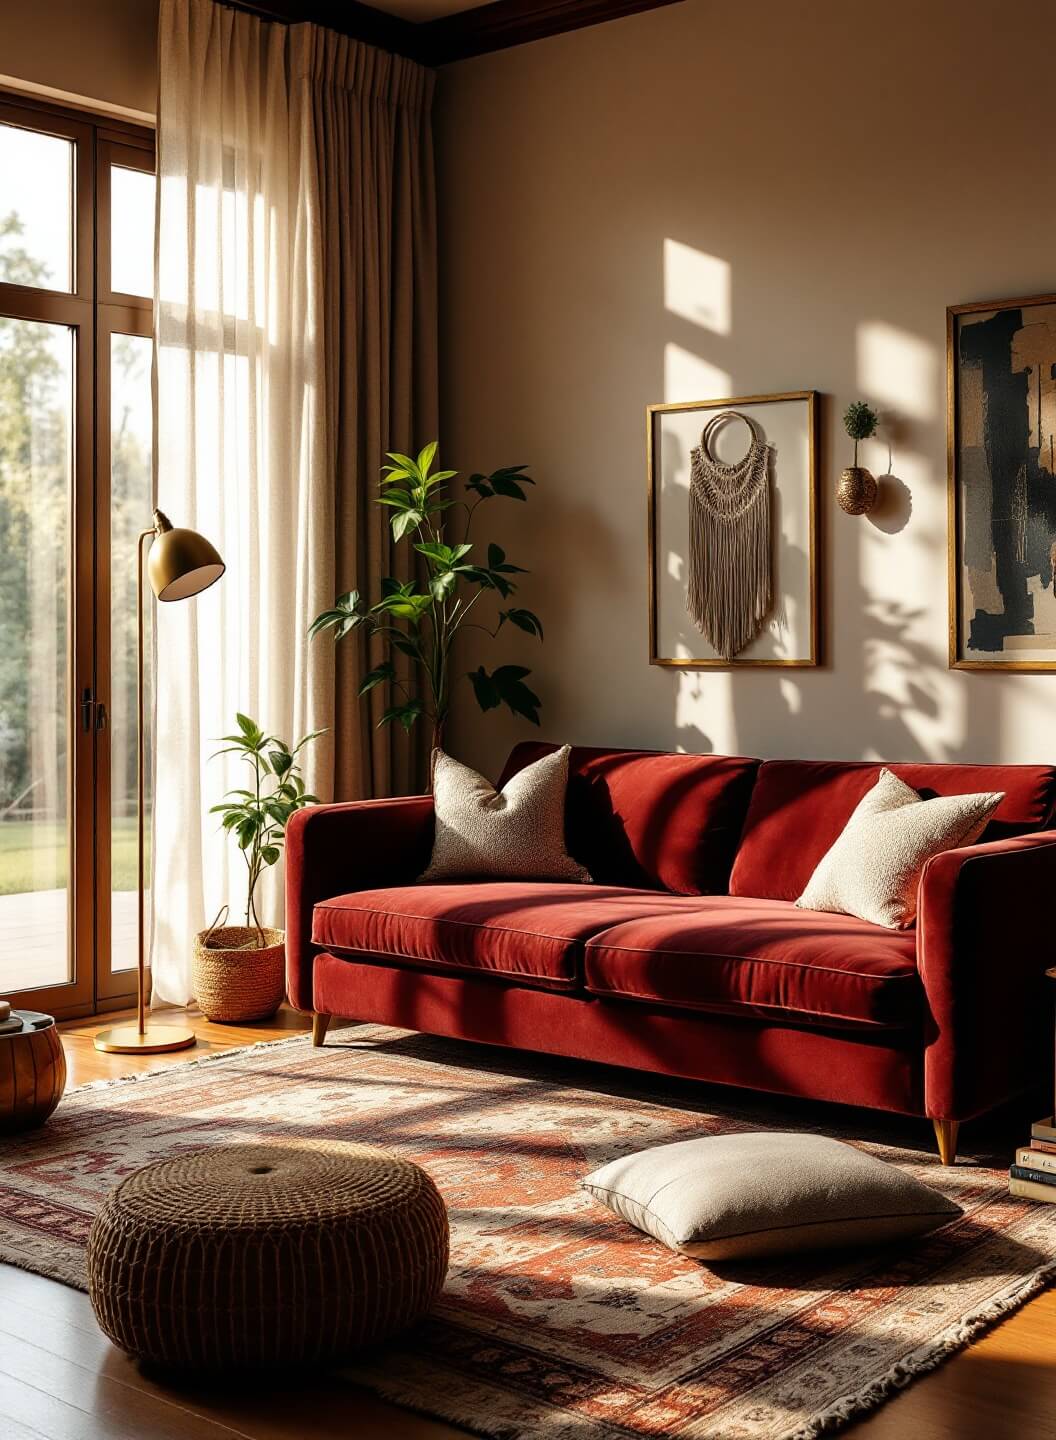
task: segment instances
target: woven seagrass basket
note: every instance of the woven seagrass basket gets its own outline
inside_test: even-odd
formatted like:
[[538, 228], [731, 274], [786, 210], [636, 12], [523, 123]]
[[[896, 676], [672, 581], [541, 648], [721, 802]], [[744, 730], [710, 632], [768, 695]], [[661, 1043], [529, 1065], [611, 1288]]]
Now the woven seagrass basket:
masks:
[[210, 1021], [241, 1022], [267, 1018], [274, 1014], [283, 998], [285, 990], [285, 954], [284, 931], [276, 929], [224, 925], [199, 932], [195, 940], [193, 963], [193, 987], [199, 1008]]

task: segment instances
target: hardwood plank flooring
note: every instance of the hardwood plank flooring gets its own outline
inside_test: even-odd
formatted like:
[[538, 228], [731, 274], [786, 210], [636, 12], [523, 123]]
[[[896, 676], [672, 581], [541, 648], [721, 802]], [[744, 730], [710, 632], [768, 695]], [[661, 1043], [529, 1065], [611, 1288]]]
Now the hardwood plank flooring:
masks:
[[[44, 1278], [0, 1265], [0, 1435], [5, 1440], [192, 1440], [265, 1440], [457, 1440], [467, 1432], [392, 1406], [335, 1376], [279, 1381], [275, 1387], [178, 1385], [155, 1378], [112, 1347], [98, 1329], [86, 1295]], [[1023, 1435], [1056, 1440], [1056, 1290], [1035, 1299], [977, 1343], [844, 1432], [858, 1440], [1020, 1440]], [[205, 1054], [309, 1029], [309, 1019], [284, 1007], [271, 1022], [246, 1026], [213, 1025], [194, 1010], [187, 1013], [199, 1039], [196, 1050], [151, 1057], [103, 1055], [92, 1047], [94, 1033], [114, 1018], [67, 1022], [62, 1028], [72, 1085], [188, 1061]]]

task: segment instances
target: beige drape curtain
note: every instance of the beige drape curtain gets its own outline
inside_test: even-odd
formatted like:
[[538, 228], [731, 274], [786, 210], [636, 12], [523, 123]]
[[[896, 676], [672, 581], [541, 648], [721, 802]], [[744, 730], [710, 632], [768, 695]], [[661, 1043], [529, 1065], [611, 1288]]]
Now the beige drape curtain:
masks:
[[[157, 897], [151, 947], [155, 998], [180, 1003], [190, 998], [192, 937], [224, 903], [244, 905], [245, 866], [208, 811], [227, 788], [246, 783], [233, 762], [208, 759], [241, 710], [289, 740], [325, 725], [329, 733], [308, 754], [308, 783], [323, 799], [389, 793], [414, 786], [418, 774], [404, 742], [374, 727], [354, 693], [369, 658], [353, 641], [307, 640], [308, 624], [343, 589], [375, 591], [392, 564], [383, 512], [373, 503], [383, 451], [425, 443], [436, 427], [435, 208], [430, 128], [431, 74], [309, 24], [285, 28], [204, 0], [161, 0], [156, 293], [158, 502], [176, 524], [192, 525], [213, 540], [229, 567], [221, 583], [192, 602], [158, 607], [153, 892]], [[270, 873], [260, 917], [281, 924], [281, 871]]]
[[[328, 439], [338, 499], [335, 545], [335, 568], [343, 589], [369, 575], [373, 594], [382, 573], [409, 578], [392, 554], [387, 511], [372, 503], [386, 450], [417, 450], [438, 434], [436, 216], [431, 118], [434, 73], [317, 27], [297, 26], [308, 152], [314, 165], [324, 263], [321, 302]], [[389, 698], [382, 687], [371, 693], [369, 707], [356, 697], [359, 678], [370, 666], [364, 647], [346, 639], [338, 650], [334, 724], [335, 772], [342, 795], [405, 793], [422, 785], [424, 752], [410, 749], [399, 727], [376, 728]]]

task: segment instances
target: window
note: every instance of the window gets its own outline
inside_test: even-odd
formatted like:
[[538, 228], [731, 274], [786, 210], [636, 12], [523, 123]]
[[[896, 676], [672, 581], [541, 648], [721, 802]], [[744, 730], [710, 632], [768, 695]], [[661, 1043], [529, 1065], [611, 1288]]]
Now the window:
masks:
[[152, 416], [151, 391], [154, 185], [152, 134], [129, 127], [105, 124], [21, 101], [0, 104], [0, 993], [26, 1006], [69, 1016], [125, 1003], [133, 997], [136, 948], [135, 550], [138, 533], [149, 524], [152, 505]]

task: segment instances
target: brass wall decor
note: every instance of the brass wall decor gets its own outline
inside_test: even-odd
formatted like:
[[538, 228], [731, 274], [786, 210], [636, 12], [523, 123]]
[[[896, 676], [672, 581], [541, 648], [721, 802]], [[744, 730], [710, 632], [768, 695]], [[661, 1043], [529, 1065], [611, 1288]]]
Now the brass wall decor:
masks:
[[949, 609], [949, 661], [951, 668], [1021, 672], [1056, 671], [1056, 294], [1014, 300], [981, 302], [950, 307], [947, 312], [947, 402]]
[[[818, 392], [806, 391], [647, 406], [649, 663], [683, 669], [762, 667], [808, 667], [820, 665], [818, 463], [817, 440]], [[688, 502], [693, 449], [699, 449], [703, 430], [724, 411], [737, 411], [770, 452], [772, 603], [759, 633], [739, 653], [725, 659], [701, 633], [687, 610], [690, 547]], [[745, 427], [732, 424], [709, 430], [709, 450], [720, 463], [733, 466], [744, 459]]]

